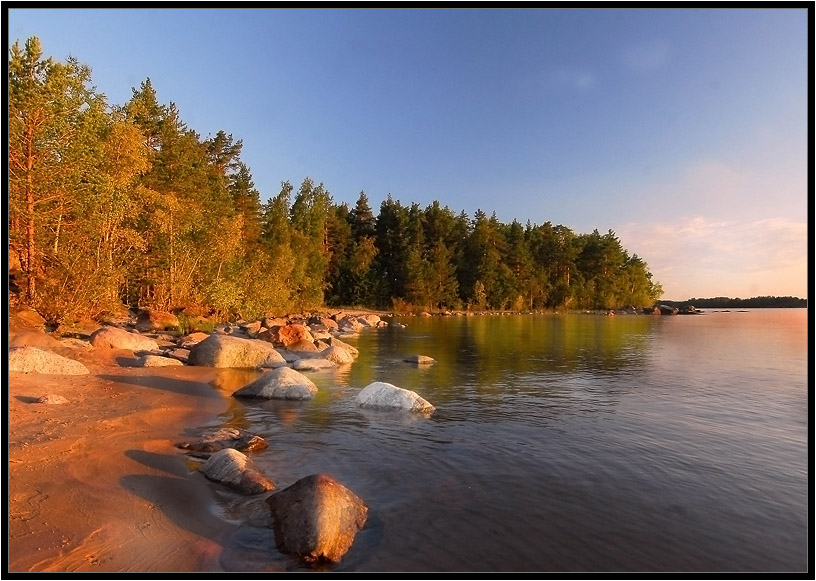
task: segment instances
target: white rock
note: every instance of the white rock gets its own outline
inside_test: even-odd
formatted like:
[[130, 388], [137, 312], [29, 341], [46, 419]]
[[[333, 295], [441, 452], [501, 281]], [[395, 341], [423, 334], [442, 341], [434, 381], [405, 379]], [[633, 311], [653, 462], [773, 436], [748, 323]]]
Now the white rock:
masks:
[[358, 393], [355, 399], [356, 404], [360, 407], [372, 409], [401, 410], [429, 413], [434, 411], [435, 407], [416, 393], [384, 382], [375, 382], [370, 384]]

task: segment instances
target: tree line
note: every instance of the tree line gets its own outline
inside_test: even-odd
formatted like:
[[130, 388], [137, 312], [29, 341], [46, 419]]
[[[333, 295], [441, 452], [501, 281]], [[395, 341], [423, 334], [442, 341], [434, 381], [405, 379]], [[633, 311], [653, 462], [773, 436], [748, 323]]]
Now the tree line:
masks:
[[721, 297], [701, 298], [693, 298], [683, 301], [671, 301], [665, 300], [661, 302], [669, 306], [680, 308], [692, 306], [696, 308], [807, 308], [807, 299], [790, 296], [758, 296], [744, 299], [740, 298]]
[[457, 213], [436, 201], [424, 208], [415, 203], [406, 206], [389, 195], [375, 215], [364, 191], [353, 205], [335, 203], [325, 186], [307, 177], [296, 187], [287, 181], [263, 204], [249, 168], [241, 159], [243, 142], [222, 130], [205, 139], [185, 124], [175, 103], [161, 103], [149, 78], [140, 84], [126, 104], [113, 106], [91, 85], [91, 69], [70, 56], [63, 62], [44, 57], [37, 37], [11, 46], [9, 60], [9, 261], [19, 299], [53, 321], [99, 316], [125, 306], [166, 310], [193, 309], [223, 318], [303, 311], [329, 305], [364, 306], [391, 309], [597, 309], [651, 305], [663, 294], [644, 261], [624, 249], [614, 232], [581, 234], [559, 224], [501, 223], [493, 212]]

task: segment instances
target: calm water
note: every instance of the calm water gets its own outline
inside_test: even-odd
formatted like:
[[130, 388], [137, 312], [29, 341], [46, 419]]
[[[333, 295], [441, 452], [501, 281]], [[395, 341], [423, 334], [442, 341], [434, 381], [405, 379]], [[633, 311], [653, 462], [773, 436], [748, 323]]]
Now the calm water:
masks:
[[[807, 311], [803, 309], [763, 309], [744, 312], [707, 312], [696, 316], [652, 316], [552, 315], [403, 318], [407, 328], [371, 329], [348, 341], [361, 349], [357, 362], [343, 370], [309, 373], [320, 393], [310, 402], [230, 400], [229, 409], [212, 426], [230, 425], [248, 429], [268, 439], [270, 448], [252, 458], [282, 489], [307, 474], [329, 473], [361, 497], [370, 508], [369, 521], [336, 571], [804, 571], [808, 569], [808, 356]], [[221, 563], [228, 570], [300, 569], [298, 563], [274, 550], [272, 532], [249, 521], [226, 546]], [[438, 407], [430, 418], [361, 410], [352, 403], [356, 393], [372, 381], [386, 381], [417, 392]], [[214, 388], [230, 393], [256, 376], [253, 372], [222, 373]], [[401, 361], [413, 353], [433, 356], [439, 363], [423, 369]], [[219, 502], [236, 506], [245, 501], [225, 493]]]

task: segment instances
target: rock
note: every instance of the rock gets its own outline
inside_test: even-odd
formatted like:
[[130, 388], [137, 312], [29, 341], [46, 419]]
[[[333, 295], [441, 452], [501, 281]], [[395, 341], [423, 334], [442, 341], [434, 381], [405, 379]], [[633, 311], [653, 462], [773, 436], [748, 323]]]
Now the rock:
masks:
[[277, 332], [277, 341], [288, 349], [292, 349], [293, 345], [305, 342], [313, 343], [314, 339], [309, 329], [305, 325], [297, 324], [291, 324], [273, 328], [269, 329]]
[[364, 328], [363, 324], [359, 321], [357, 317], [350, 315], [345, 315], [336, 320], [340, 331], [356, 333], [359, 332]]
[[339, 328], [337, 322], [333, 319], [326, 317], [321, 317], [318, 316], [310, 318], [308, 323], [310, 328], [313, 332], [316, 331], [326, 331], [330, 332]]
[[177, 359], [173, 358], [155, 355], [146, 355], [137, 359], [135, 367], [153, 367], [176, 366], [183, 366], [184, 364]]
[[45, 329], [46, 320], [39, 314], [35, 310], [24, 308], [14, 314], [24, 321], [29, 325], [40, 330]]
[[381, 319], [378, 315], [372, 314], [365, 314], [357, 317], [358, 322], [365, 327], [377, 327], [381, 321]]
[[375, 382], [370, 384], [358, 393], [354, 402], [360, 407], [371, 409], [390, 410], [402, 410], [426, 413], [434, 412], [435, 407], [416, 393], [384, 382]]
[[185, 349], [188, 349], [206, 339], [210, 336], [210, 334], [198, 331], [189, 334], [181, 338], [178, 342], [179, 346]]
[[165, 351], [165, 356], [174, 358], [182, 362], [186, 363], [188, 361], [190, 350], [181, 348], [177, 348]]
[[322, 358], [340, 365], [353, 363], [355, 359], [354, 355], [347, 349], [337, 345], [333, 345], [324, 350], [319, 353], [320, 357]]
[[310, 327], [312, 335], [316, 342], [321, 341], [330, 340], [332, 336], [328, 331], [322, 330], [316, 330]]
[[241, 327], [246, 333], [250, 338], [256, 338], [257, 334], [261, 331], [261, 321], [254, 321], [248, 323], [242, 324]]
[[302, 359], [299, 359], [293, 362], [292, 368], [299, 371], [311, 371], [337, 367], [337, 363], [333, 361], [323, 358], [306, 358]]
[[212, 334], [206, 339], [192, 346], [188, 359], [188, 365], [208, 366], [219, 368], [274, 368], [286, 365], [285, 359], [268, 343], [260, 340], [236, 337], [228, 335]]
[[679, 309], [675, 307], [664, 305], [656, 305], [662, 315], [674, 315], [678, 314]]
[[268, 329], [272, 329], [273, 327], [286, 326], [289, 322], [286, 318], [282, 317], [265, 317], [262, 322], [262, 326]]
[[90, 373], [86, 366], [80, 362], [54, 353], [30, 346], [8, 348], [8, 371], [16, 371], [24, 373], [52, 374], [63, 375], [84, 375]]
[[405, 362], [411, 363], [419, 365], [430, 365], [436, 363], [436, 360], [428, 356], [420, 355], [413, 355], [402, 360]]
[[268, 448], [268, 443], [261, 437], [246, 431], [235, 428], [223, 428], [216, 431], [203, 435], [201, 439], [190, 443], [178, 443], [176, 447], [194, 452], [211, 454], [227, 448], [232, 448], [244, 453], [249, 452], [261, 451]]
[[317, 348], [313, 342], [304, 340], [289, 345], [287, 348], [290, 351], [296, 353], [317, 353]]
[[359, 355], [359, 350], [355, 347], [333, 336], [330, 341], [330, 346], [336, 346], [341, 347], [345, 349], [351, 353], [355, 358]]
[[173, 314], [165, 311], [149, 310], [143, 310], [138, 314], [135, 326], [137, 330], [144, 332], [171, 330], [175, 330], [180, 328], [180, 323], [177, 317]]
[[64, 338], [58, 340], [63, 345], [70, 348], [76, 349], [80, 349], [84, 350], [93, 348], [91, 344], [87, 341], [78, 338], [70, 337]]
[[64, 397], [60, 395], [47, 394], [38, 398], [34, 403], [45, 404], [63, 404], [68, 403], [68, 400]]
[[96, 348], [104, 348], [121, 349], [135, 351], [154, 351], [158, 349], [158, 344], [154, 339], [111, 326], [107, 326], [99, 329], [90, 335], [89, 342]]
[[299, 372], [288, 367], [281, 367], [265, 374], [232, 394], [235, 397], [270, 399], [299, 400], [312, 399], [317, 392], [317, 388], [311, 380]]
[[249, 495], [258, 494], [275, 489], [275, 484], [263, 474], [248, 457], [241, 452], [232, 448], [225, 448], [212, 454], [198, 470], [210, 480], [224, 485], [242, 494]]
[[302, 478], [287, 488], [273, 494], [266, 500], [271, 512], [276, 545], [281, 552], [297, 556], [309, 563], [322, 561], [339, 562], [351, 546], [358, 531], [363, 528], [367, 519], [368, 508], [359, 497], [328, 475], [318, 474]]

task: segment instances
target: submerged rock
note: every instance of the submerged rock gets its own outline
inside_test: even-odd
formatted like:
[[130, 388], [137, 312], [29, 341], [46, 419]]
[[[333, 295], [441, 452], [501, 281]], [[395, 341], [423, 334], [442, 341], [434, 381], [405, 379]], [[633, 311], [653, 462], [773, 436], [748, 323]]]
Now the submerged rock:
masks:
[[258, 494], [275, 489], [275, 484], [263, 474], [261, 470], [257, 468], [252, 460], [242, 453], [232, 448], [226, 448], [212, 454], [198, 470], [210, 480], [224, 485], [242, 494], [249, 495]]
[[293, 362], [293, 369], [300, 371], [314, 371], [324, 369], [338, 367], [336, 362], [323, 358], [306, 358], [304, 359], [300, 359]]
[[370, 384], [358, 393], [354, 401], [361, 408], [388, 410], [403, 410], [415, 412], [430, 413], [434, 411], [435, 407], [416, 393], [384, 382], [375, 382]]
[[246, 431], [235, 428], [223, 428], [218, 430], [204, 435], [198, 440], [194, 442], [177, 444], [177, 447], [194, 452], [211, 454], [227, 448], [232, 448], [242, 452], [250, 452], [261, 451], [268, 448], [268, 443], [261, 437]]
[[281, 367], [265, 374], [232, 394], [235, 397], [269, 399], [302, 400], [312, 399], [317, 392], [317, 387], [311, 380], [301, 373], [288, 367]]
[[422, 355], [414, 355], [404, 359], [403, 361], [419, 365], [428, 365], [435, 364], [436, 360], [428, 356]]
[[276, 546], [282, 552], [298, 556], [306, 562], [329, 561], [338, 563], [351, 546], [357, 533], [364, 525], [367, 519], [368, 508], [359, 497], [328, 475], [317, 474], [305, 477], [266, 499], [272, 515]]

